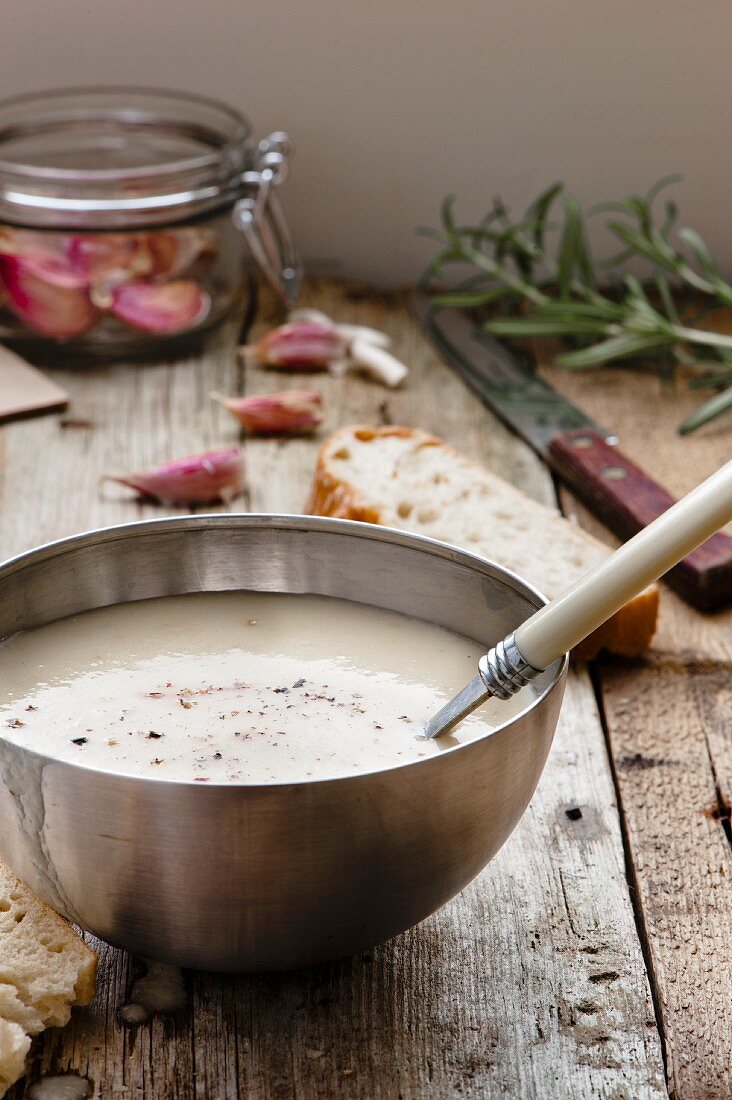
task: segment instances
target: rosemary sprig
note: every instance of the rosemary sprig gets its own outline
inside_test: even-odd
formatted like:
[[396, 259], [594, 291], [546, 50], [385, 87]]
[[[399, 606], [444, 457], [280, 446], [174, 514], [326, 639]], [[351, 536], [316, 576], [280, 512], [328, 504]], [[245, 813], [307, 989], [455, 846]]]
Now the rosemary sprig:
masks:
[[[471, 308], [489, 305], [502, 311], [485, 323], [486, 330], [503, 338], [561, 337], [572, 345], [556, 362], [568, 369], [593, 369], [614, 361], [654, 360], [663, 376], [670, 376], [681, 363], [697, 372], [690, 384], [693, 389], [725, 387], [682, 423], [678, 430], [684, 435], [732, 409], [732, 337], [697, 326], [712, 308], [732, 305], [732, 286], [724, 279], [703, 239], [689, 227], [678, 227], [678, 207], [668, 199], [659, 218], [655, 205], [662, 190], [681, 177], [671, 176], [657, 182], [644, 197], [633, 195], [620, 202], [601, 204], [584, 213], [579, 203], [559, 182], [552, 185], [531, 203], [522, 217], [512, 220], [504, 203], [496, 198], [486, 216], [475, 227], [456, 224], [453, 196], [443, 203], [441, 231], [424, 231], [441, 245], [422, 281], [428, 287], [454, 269], [466, 271], [448, 291], [432, 295], [438, 305]], [[605, 262], [594, 261], [588, 240], [587, 221], [603, 216], [605, 229], [622, 243], [622, 250]], [[642, 279], [626, 272], [627, 263], [641, 260], [645, 269]], [[689, 299], [694, 310], [682, 309], [676, 302]]]

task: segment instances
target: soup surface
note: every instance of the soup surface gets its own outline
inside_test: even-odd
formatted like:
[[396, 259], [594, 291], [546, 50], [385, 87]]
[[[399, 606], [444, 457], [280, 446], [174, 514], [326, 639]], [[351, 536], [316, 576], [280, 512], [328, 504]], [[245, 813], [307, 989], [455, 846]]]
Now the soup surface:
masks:
[[106, 771], [205, 782], [256, 783], [308, 780], [367, 772], [423, 758], [482, 735], [528, 705], [534, 697], [530, 686], [508, 702], [490, 700], [448, 736], [430, 741], [420, 736], [426, 720], [474, 675], [485, 646], [442, 628], [396, 613], [327, 597], [238, 592], [165, 597], [91, 611], [11, 637], [0, 645], [0, 737], [56, 758], [88, 764]]

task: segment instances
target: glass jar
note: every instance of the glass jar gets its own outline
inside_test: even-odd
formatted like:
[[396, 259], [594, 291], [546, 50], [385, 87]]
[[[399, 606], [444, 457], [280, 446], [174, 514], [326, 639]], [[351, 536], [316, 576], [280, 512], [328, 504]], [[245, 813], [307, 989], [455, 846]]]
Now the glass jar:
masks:
[[302, 270], [275, 191], [285, 178], [291, 148], [285, 133], [275, 133], [257, 145], [243, 116], [218, 102], [191, 95], [130, 88], [90, 88], [24, 96], [0, 102], [0, 337], [17, 346], [30, 343], [107, 356], [165, 353], [172, 344], [206, 332], [244, 305], [246, 270], [251, 256], [287, 302], [295, 301]]

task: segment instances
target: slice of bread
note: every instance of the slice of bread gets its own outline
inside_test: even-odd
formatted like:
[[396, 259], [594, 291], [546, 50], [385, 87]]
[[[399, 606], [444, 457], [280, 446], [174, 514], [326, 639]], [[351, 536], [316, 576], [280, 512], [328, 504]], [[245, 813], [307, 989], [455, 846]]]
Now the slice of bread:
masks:
[[[527, 579], [551, 599], [559, 594], [610, 552], [609, 548], [548, 507], [537, 502], [433, 436], [412, 428], [355, 426], [339, 429], [325, 441], [318, 456], [306, 512], [391, 526], [448, 542], [493, 560]], [[648, 646], [655, 630], [659, 592], [655, 584], [620, 610], [577, 648], [576, 654], [588, 660], [603, 649], [634, 657]]]
[[30, 1048], [31, 1042], [30, 1038], [19, 1024], [0, 1018], [0, 1097], [4, 1096], [7, 1089], [21, 1077], [25, 1071], [26, 1058]]
[[95, 952], [80, 938], [71, 926], [18, 879], [4, 864], [0, 861], [0, 1095], [22, 1073], [25, 1056], [30, 1045], [29, 1037], [50, 1026], [63, 1026], [68, 1021], [72, 1004], [87, 1004], [94, 995], [97, 956]]

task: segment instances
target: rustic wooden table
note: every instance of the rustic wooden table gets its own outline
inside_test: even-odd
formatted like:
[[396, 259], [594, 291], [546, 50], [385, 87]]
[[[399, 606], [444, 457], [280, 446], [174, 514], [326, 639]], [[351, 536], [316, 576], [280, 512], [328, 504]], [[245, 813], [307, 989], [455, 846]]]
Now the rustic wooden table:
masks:
[[[665, 589], [655, 649], [643, 660], [574, 667], [553, 752], [531, 807], [498, 857], [457, 899], [414, 930], [362, 956], [302, 973], [262, 976], [187, 975], [188, 1009], [132, 1030], [121, 1026], [117, 1013], [141, 964], [101, 942], [98, 994], [92, 1006], [75, 1011], [70, 1025], [36, 1040], [30, 1074], [10, 1095], [19, 1100], [42, 1073], [75, 1072], [91, 1079], [94, 1098], [214, 1099], [351, 1097], [364, 1100], [466, 1097], [577, 1098], [731, 1097], [732, 1093], [732, 905], [730, 807], [732, 796], [732, 614], [698, 616]], [[160, 514], [160, 509], [99, 491], [100, 473], [140, 467], [237, 439], [235, 423], [207, 397], [209, 391], [255, 392], [300, 382], [236, 364], [232, 332], [221, 333], [204, 358], [167, 365], [110, 366], [53, 372], [74, 397], [69, 413], [10, 424], [0, 431], [1, 556], [83, 529]], [[544, 502], [558, 502], [551, 477], [532, 452], [504, 429], [429, 350], [405, 310], [404, 296], [319, 283], [307, 287], [305, 300], [335, 315], [385, 328], [413, 370], [407, 388], [394, 394], [361, 379], [311, 378], [328, 404], [326, 431], [348, 422], [399, 422], [431, 429]], [[690, 404], [683, 389], [663, 391], [656, 378], [618, 370], [572, 377], [545, 370], [599, 421], [621, 429], [624, 448], [678, 494], [687, 489], [731, 454], [728, 422], [682, 441], [673, 430]], [[233, 508], [298, 512], [303, 503], [318, 441], [247, 440], [248, 492]], [[598, 526], [562, 491], [560, 507], [594, 530]], [[257, 325], [272, 323], [275, 305], [263, 295]]]

